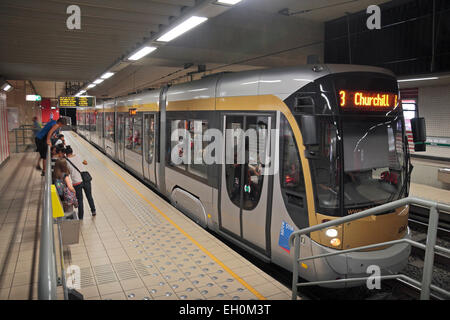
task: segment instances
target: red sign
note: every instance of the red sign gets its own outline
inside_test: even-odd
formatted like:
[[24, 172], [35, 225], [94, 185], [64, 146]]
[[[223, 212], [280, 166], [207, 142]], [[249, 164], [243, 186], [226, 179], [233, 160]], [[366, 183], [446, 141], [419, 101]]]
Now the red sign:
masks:
[[390, 109], [394, 109], [398, 104], [398, 95], [391, 93], [372, 92], [364, 91], [354, 91], [340, 90], [339, 93], [339, 103], [341, 108], [346, 109], [351, 109], [370, 110], [374, 111]]

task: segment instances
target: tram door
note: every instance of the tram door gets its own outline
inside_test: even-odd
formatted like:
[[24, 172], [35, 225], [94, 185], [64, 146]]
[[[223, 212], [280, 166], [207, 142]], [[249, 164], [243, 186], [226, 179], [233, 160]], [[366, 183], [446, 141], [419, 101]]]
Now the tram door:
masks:
[[266, 227], [268, 202], [271, 196], [269, 192], [271, 179], [264, 172], [270, 156], [270, 132], [272, 117], [266, 115], [262, 116], [258, 115], [228, 115], [223, 118], [225, 130], [226, 128], [221, 179], [220, 221], [222, 229], [240, 239], [250, 243], [266, 251], [266, 231], [271, 229]]
[[155, 114], [149, 114], [145, 113], [144, 116], [144, 140], [143, 161], [144, 177], [148, 180], [155, 184], [156, 184], [156, 174], [155, 156], [156, 152], [155, 145], [156, 134], [155, 127]]
[[117, 159], [122, 162], [124, 163], [125, 161], [125, 118], [124, 114], [119, 114], [118, 117], [118, 124], [117, 143], [118, 147], [117, 154]]

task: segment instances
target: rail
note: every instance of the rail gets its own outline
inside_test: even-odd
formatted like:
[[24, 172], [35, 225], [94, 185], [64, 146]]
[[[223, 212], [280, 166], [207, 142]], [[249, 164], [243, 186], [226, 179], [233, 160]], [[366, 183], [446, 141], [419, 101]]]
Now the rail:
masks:
[[56, 258], [54, 240], [53, 217], [51, 194], [51, 186], [52, 182], [51, 171], [51, 157], [50, 146], [47, 146], [47, 153], [45, 173], [45, 179], [43, 203], [43, 209], [41, 230], [40, 237], [39, 271], [38, 278], [38, 300], [56, 300], [57, 296], [56, 292], [57, 282], [57, 277]]
[[[289, 246], [294, 248], [292, 285], [292, 300], [297, 299], [298, 287], [328, 284], [333, 284], [364, 281], [368, 279], [367, 277], [321, 281], [302, 283], [298, 283], [298, 278], [299, 262], [309, 260], [322, 258], [385, 246], [403, 243], [407, 243], [415, 247], [425, 249], [425, 255], [422, 282], [415, 280], [404, 274], [399, 274], [380, 276], [380, 280], [393, 279], [401, 279], [421, 288], [420, 300], [429, 300], [431, 289], [450, 298], [450, 292], [431, 284], [432, 278], [435, 251], [439, 251], [443, 253], [450, 254], [450, 250], [446, 248], [436, 245], [437, 234], [439, 215], [439, 210], [446, 211], [450, 210], [449, 205], [413, 197], [409, 197], [365, 210], [361, 212], [300, 230], [292, 233], [289, 239]], [[393, 210], [406, 205], [408, 206], [417, 205], [424, 207], [429, 208], [429, 220], [426, 245], [409, 239], [402, 239], [390, 241], [344, 250], [336, 250], [335, 252], [300, 258], [300, 240], [301, 236], [330, 227], [339, 225], [369, 216], [381, 214], [389, 210]]]

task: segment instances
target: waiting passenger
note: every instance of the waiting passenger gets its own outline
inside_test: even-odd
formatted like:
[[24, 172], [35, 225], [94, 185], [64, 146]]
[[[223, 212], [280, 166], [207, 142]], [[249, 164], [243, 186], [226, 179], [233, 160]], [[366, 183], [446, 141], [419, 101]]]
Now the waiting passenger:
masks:
[[54, 145], [57, 146], [61, 144], [64, 146], [65, 146], [65, 139], [63, 134], [59, 134], [58, 137], [58, 138]]
[[33, 120], [32, 131], [33, 131], [33, 135], [35, 138], [37, 134], [42, 128], [41, 124], [38, 121], [38, 117], [34, 116], [32, 120]]
[[46, 124], [46, 126], [39, 131], [36, 135], [35, 141], [38, 151], [40, 154], [40, 158], [36, 167], [40, 169], [39, 162], [41, 158], [43, 162], [43, 168], [41, 176], [45, 175], [47, 148], [48, 145], [52, 146], [50, 139], [55, 131], [65, 125], [66, 125], [67, 121], [65, 118], [61, 118], [56, 121], [52, 120]]
[[82, 161], [78, 155], [74, 155], [71, 147], [67, 146], [65, 150], [66, 156], [67, 161], [68, 159], [70, 173], [76, 193], [77, 198], [78, 202], [78, 216], [80, 220], [83, 220], [84, 215], [83, 196], [83, 189], [85, 193], [91, 210], [92, 216], [96, 216], [96, 210], [92, 194], [91, 182], [83, 181], [81, 175], [81, 171], [82, 165], [87, 165], [87, 161], [85, 160]]
[[58, 193], [63, 203], [64, 212], [71, 206], [78, 207], [78, 202], [76, 196], [76, 190], [75, 190], [70, 177], [70, 172], [65, 159], [57, 159], [55, 165], [53, 173], [53, 180], [56, 187]]

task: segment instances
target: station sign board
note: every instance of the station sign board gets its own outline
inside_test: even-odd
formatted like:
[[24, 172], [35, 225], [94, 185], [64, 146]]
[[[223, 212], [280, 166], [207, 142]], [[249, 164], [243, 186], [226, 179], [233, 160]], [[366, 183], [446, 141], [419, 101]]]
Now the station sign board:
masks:
[[76, 97], [72, 96], [66, 96], [64, 97], [59, 97], [58, 101], [59, 103], [59, 107], [62, 108], [68, 108], [87, 107], [95, 107], [96, 103], [96, 101], [95, 97], [91, 96]]

